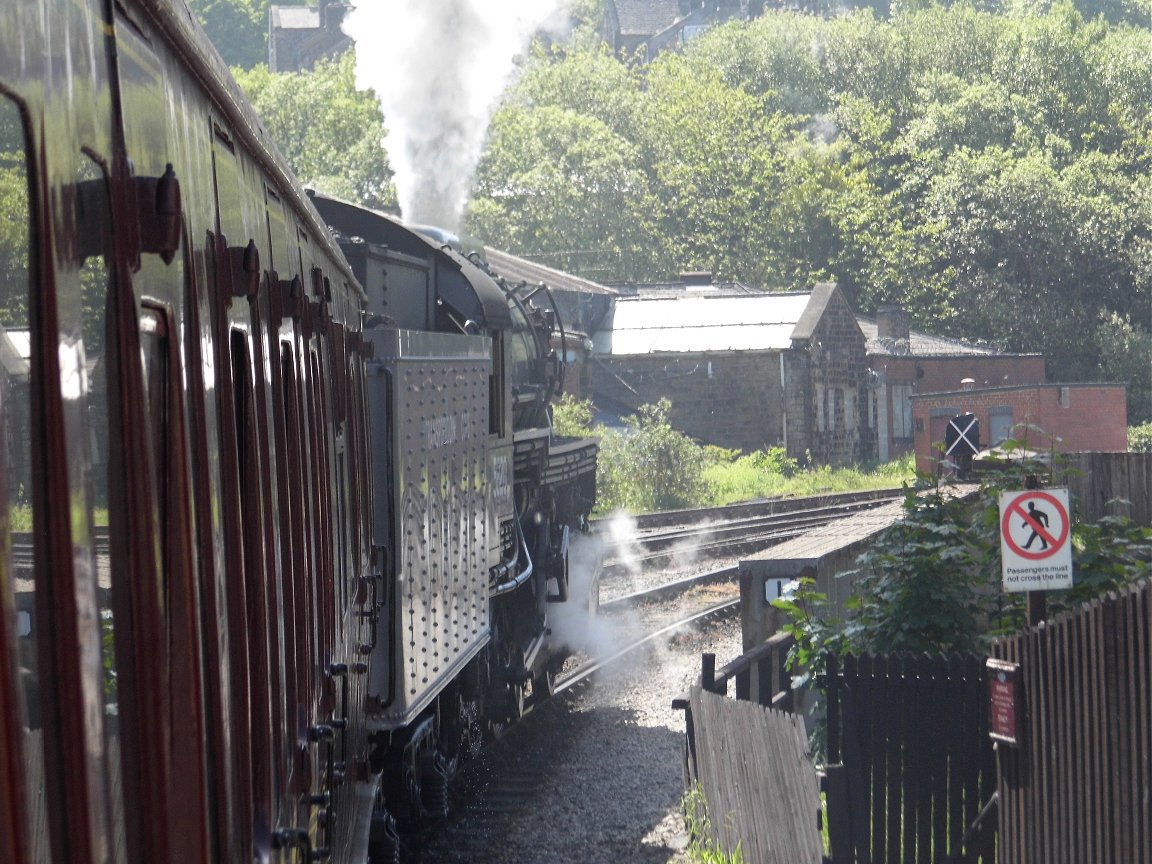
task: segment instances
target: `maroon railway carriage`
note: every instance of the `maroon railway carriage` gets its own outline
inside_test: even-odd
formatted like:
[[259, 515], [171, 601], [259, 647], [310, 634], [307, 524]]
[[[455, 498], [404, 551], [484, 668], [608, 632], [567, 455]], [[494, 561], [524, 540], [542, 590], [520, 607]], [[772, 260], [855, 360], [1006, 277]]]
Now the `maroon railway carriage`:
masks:
[[160, 0], [24, 0], [0, 5], [0, 524], [0, 862], [104, 862], [393, 861], [399, 855], [394, 825], [444, 811], [446, 778], [477, 737], [477, 717], [503, 723], [548, 682], [547, 602], [566, 598], [569, 531], [581, 527], [594, 498], [594, 442], [555, 442], [546, 425], [558, 369], [548, 349], [551, 322], [518, 293], [438, 244], [386, 253], [365, 240], [362, 250], [421, 278], [374, 286], [354, 269], [292, 177], [183, 3]]

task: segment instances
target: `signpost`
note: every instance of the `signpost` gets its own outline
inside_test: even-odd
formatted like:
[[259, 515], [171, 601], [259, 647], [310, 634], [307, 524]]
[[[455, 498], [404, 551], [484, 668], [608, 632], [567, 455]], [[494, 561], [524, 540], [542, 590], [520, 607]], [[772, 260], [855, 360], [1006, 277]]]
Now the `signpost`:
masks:
[[1042, 591], [1071, 588], [1073, 584], [1068, 489], [1031, 490], [1004, 492], [999, 495], [1002, 572], [1003, 589], [1009, 592]]

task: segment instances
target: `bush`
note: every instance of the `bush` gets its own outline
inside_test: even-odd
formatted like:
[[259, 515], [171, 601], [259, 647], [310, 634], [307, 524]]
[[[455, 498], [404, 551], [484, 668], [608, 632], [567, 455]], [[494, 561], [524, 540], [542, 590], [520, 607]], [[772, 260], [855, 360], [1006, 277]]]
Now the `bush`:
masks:
[[1128, 447], [1131, 452], [1152, 453], [1152, 421], [1128, 428]]
[[559, 401], [552, 406], [552, 425], [554, 434], [569, 437], [585, 437], [594, 434], [593, 427], [594, 410], [590, 400], [578, 400], [570, 394], [564, 394]]
[[622, 433], [606, 431], [601, 437], [598, 508], [602, 511], [621, 509], [637, 513], [694, 506], [703, 499], [705, 486], [701, 469], [705, 461], [704, 449], [686, 435], [672, 428], [668, 419], [672, 403], [662, 398], [657, 404], [640, 406], [638, 414], [624, 418], [627, 429]]

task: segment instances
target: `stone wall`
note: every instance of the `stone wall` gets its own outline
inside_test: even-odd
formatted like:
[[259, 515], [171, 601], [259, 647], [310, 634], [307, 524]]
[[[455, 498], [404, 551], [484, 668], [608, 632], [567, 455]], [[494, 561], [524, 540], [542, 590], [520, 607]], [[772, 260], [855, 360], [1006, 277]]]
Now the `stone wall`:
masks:
[[587, 368], [591, 391], [601, 405], [611, 404], [625, 414], [665, 397], [672, 401], [671, 421], [674, 427], [701, 442], [744, 451], [768, 448], [782, 444], [784, 401], [780, 384], [780, 351], [758, 352], [710, 352], [706, 354], [662, 354], [591, 358]]
[[812, 397], [808, 447], [815, 462], [834, 465], [851, 464], [875, 458], [875, 434], [869, 413], [866, 386], [869, 379], [864, 337], [853, 312], [838, 291], [832, 294], [808, 343]]

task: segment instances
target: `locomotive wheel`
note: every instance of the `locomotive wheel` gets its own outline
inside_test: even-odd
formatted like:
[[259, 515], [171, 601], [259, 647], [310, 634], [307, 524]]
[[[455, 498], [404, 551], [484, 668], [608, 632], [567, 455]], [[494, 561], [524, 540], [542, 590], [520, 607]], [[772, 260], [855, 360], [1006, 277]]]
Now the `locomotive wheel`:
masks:
[[435, 825], [441, 825], [446, 821], [450, 812], [450, 798], [449, 794], [450, 778], [450, 769], [439, 759], [433, 756], [427, 760], [421, 773], [421, 802], [429, 820]]
[[525, 694], [523, 685], [510, 683], [505, 685], [492, 695], [491, 702], [492, 711], [489, 716], [489, 728], [493, 735], [497, 737], [502, 733], [503, 729], [523, 716], [525, 708]]
[[554, 693], [555, 675], [551, 667], [545, 667], [534, 675], [531, 680], [531, 688], [532, 692], [531, 705], [538, 705], [548, 700]]

